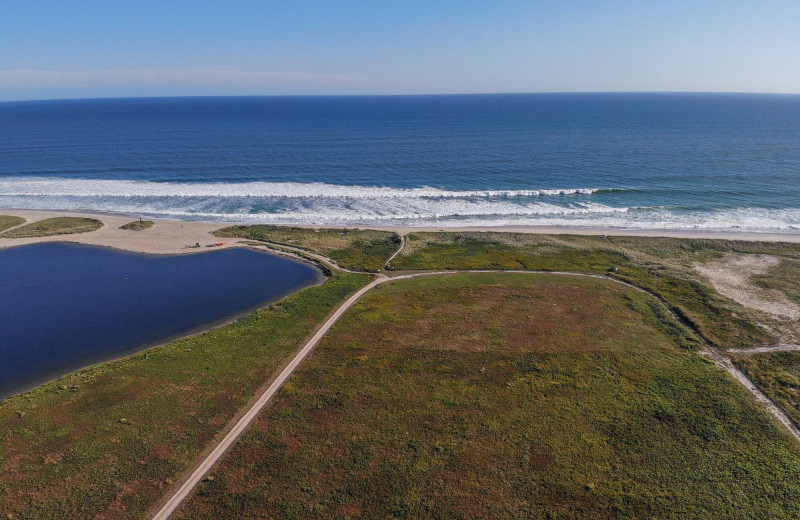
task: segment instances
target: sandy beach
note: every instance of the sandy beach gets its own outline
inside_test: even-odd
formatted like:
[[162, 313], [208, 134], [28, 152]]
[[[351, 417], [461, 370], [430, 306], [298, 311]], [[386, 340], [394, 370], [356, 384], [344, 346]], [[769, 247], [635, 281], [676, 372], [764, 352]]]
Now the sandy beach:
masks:
[[[77, 213], [69, 212], [0, 210], [0, 214], [18, 216], [26, 219], [26, 224], [49, 218], [64, 216], [76, 216], [92, 218], [102, 221], [104, 225], [100, 229], [87, 233], [24, 238], [0, 238], [0, 248], [43, 242], [64, 241], [115, 248], [130, 251], [154, 254], [172, 254], [204, 252], [234, 245], [241, 239], [216, 237], [210, 234], [215, 230], [225, 226], [221, 223], [207, 222], [187, 222], [167, 220], [154, 220], [157, 224], [151, 228], [142, 231], [124, 230], [118, 227], [137, 219], [137, 217], [100, 213]], [[207, 244], [224, 244], [218, 247], [206, 248]], [[198, 243], [202, 246], [199, 248], [187, 248]]]
[[[124, 250], [155, 254], [176, 254], [205, 252], [243, 244], [239, 238], [216, 237], [211, 233], [220, 228], [237, 224], [233, 222], [212, 222], [153, 219], [155, 226], [142, 231], [123, 230], [118, 227], [139, 218], [129, 215], [88, 212], [13, 210], [1, 209], [0, 214], [19, 216], [26, 219], [26, 224], [49, 218], [61, 216], [77, 216], [97, 219], [105, 223], [102, 228], [88, 233], [11, 239], [0, 238], [0, 248], [10, 247], [39, 242], [64, 241], [117, 248]], [[309, 228], [338, 227], [385, 230], [404, 234], [423, 231], [496, 232], [543, 234], [561, 234], [693, 238], [800, 243], [800, 233], [763, 233], [718, 231], [613, 229], [566, 227], [530, 227], [526, 226], [486, 227], [422, 227], [380, 226], [296, 226]], [[222, 244], [216, 247], [205, 247], [210, 244]], [[199, 243], [201, 248], [189, 247]]]

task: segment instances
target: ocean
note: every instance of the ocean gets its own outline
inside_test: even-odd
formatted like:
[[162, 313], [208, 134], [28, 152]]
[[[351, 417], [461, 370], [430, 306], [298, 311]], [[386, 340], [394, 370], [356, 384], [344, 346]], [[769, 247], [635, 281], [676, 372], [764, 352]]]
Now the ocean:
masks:
[[0, 103], [0, 208], [93, 210], [182, 219], [306, 225], [503, 226], [564, 226], [651, 229], [800, 232], [800, 96], [715, 94], [522, 94], [516, 95], [165, 98], [50, 101]]

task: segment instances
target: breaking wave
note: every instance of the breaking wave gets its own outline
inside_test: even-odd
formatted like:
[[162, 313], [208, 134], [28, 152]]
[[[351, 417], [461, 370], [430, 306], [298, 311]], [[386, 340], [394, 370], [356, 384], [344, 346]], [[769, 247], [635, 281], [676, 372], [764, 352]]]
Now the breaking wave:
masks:
[[363, 199], [388, 198], [463, 198], [532, 197], [578, 195], [589, 195], [602, 191], [610, 191], [619, 189], [579, 188], [523, 190], [447, 190], [430, 187], [402, 188], [379, 186], [348, 186], [323, 183], [269, 182], [210, 183], [158, 182], [127, 180], [101, 180], [15, 177], [0, 179], [0, 196], [40, 197], [59, 196], [88, 197], [273, 197], [300, 198], [340, 198]]
[[[634, 204], [636, 190], [609, 188], [581, 188], [518, 190], [446, 190], [429, 187], [409, 188], [334, 185], [325, 183], [270, 182], [224, 183], [151, 182], [124, 180], [96, 180], [35, 177], [0, 178], [0, 207], [26, 209], [92, 210], [181, 219], [280, 224], [467, 227], [472, 226], [554, 226], [602, 228], [800, 232], [800, 209], [773, 209], [750, 207], [715, 209], [701, 209], [684, 206], [643, 206]], [[621, 192], [612, 197], [600, 195]]]

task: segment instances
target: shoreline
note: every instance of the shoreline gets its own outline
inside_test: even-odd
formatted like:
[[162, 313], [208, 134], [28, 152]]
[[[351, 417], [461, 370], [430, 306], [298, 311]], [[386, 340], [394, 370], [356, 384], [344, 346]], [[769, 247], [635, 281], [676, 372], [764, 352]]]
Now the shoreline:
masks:
[[[0, 249], [21, 245], [52, 241], [71, 242], [110, 247], [135, 252], [155, 254], [189, 254], [206, 252], [231, 247], [244, 247], [239, 238], [218, 237], [213, 235], [214, 230], [236, 225], [259, 225], [255, 222], [178, 220], [149, 217], [156, 225], [146, 230], [136, 231], [117, 229], [122, 225], [140, 218], [136, 215], [95, 211], [67, 211], [0, 209], [0, 214], [19, 216], [26, 219], [26, 224], [47, 218], [62, 216], [86, 217], [101, 220], [104, 225], [100, 229], [86, 233], [23, 238], [0, 238]], [[487, 232], [556, 235], [574, 235], [632, 237], [648, 237], [800, 243], [800, 232], [772, 232], [660, 229], [631, 229], [591, 227], [540, 226], [410, 226], [329, 225], [286, 224], [279, 226], [313, 229], [365, 229], [395, 232], [401, 235], [416, 232]], [[204, 247], [209, 244], [220, 244], [214, 247]], [[199, 248], [189, 247], [199, 243]]]
[[[13, 390], [11, 394], [0, 393], [0, 404], [8, 399], [37, 389], [62, 378], [92, 367], [116, 362], [159, 347], [167, 345], [176, 341], [201, 335], [216, 329], [224, 327], [244, 318], [255, 314], [287, 298], [312, 287], [321, 285], [327, 281], [329, 277], [319, 265], [299, 256], [284, 254], [280, 252], [258, 248], [243, 246], [259, 253], [291, 259], [312, 266], [317, 272], [317, 277], [308, 284], [302, 286], [295, 290], [279, 294], [270, 299], [253, 306], [241, 310], [235, 313], [169, 336], [125, 349], [113, 357], [94, 360], [87, 363], [81, 363], [65, 369], [64, 371], [26, 384], [21, 389]], [[147, 255], [152, 253], [125, 250], [130, 253]], [[208, 251], [214, 251], [219, 249], [215, 248]]]
[[[736, 231], [662, 229], [608, 228], [597, 227], [545, 226], [499, 226], [445, 227], [436, 226], [426, 227], [406, 227], [402, 226], [384, 227], [378, 226], [374, 227], [358, 226], [358, 229], [368, 229], [394, 231], [404, 235], [413, 232], [486, 232], [555, 235], [617, 236], [622, 237], [649, 237], [699, 239], [714, 239], [748, 241], [789, 242], [800, 243], [800, 232], [792, 233]], [[298, 227], [347, 227], [345, 226], [294, 226]]]

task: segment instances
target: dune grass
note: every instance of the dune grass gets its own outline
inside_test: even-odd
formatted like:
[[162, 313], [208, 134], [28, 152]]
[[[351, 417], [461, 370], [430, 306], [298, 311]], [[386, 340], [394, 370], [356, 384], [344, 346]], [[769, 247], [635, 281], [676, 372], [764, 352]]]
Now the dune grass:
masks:
[[[504, 269], [580, 271], [611, 275], [648, 289], [668, 301], [674, 310], [696, 326], [710, 343], [724, 347], [742, 347], [770, 343], [774, 340], [768, 332], [756, 324], [743, 307], [719, 295], [693, 268], [693, 264], [721, 257], [727, 253], [753, 254], [765, 253], [791, 260], [800, 260], [800, 244], [676, 238], [517, 234], [513, 233], [409, 233], [404, 251], [391, 262], [396, 269]], [[615, 273], [608, 270], [613, 267], [619, 268]]]
[[784, 258], [778, 265], [769, 269], [765, 274], [756, 275], [752, 277], [753, 282], [758, 286], [767, 289], [771, 289], [778, 290], [791, 300], [800, 304], [800, 260], [796, 259], [788, 259]]
[[795, 424], [800, 428], [800, 352], [794, 351], [782, 352], [762, 353], [736, 359], [734, 363], [748, 375], [777, 405], [781, 407]]
[[342, 229], [314, 229], [265, 225], [255, 225], [251, 226], [233, 226], [216, 231], [215, 235], [223, 237], [236, 237], [296, 247], [327, 256], [343, 267], [349, 269], [373, 272], [381, 271], [389, 258], [399, 247], [401, 240], [396, 233], [372, 230]]
[[[405, 248], [391, 263], [390, 270], [476, 269], [569, 270], [611, 275], [641, 286], [665, 299], [674, 311], [700, 331], [711, 344], [725, 348], [772, 344], [776, 339], [742, 306], [721, 296], [694, 269], [694, 264], [719, 258], [728, 253], [749, 254], [768, 254], [780, 257], [794, 267], [800, 260], [800, 244], [725, 240], [565, 235], [542, 235], [522, 233], [478, 232], [414, 232], [408, 234]], [[392, 233], [376, 231], [333, 229], [313, 229], [272, 226], [235, 226], [216, 231], [219, 236], [233, 236], [299, 247], [331, 257], [347, 268], [378, 271], [399, 245], [399, 237]]]
[[692, 351], [693, 336], [661, 320], [658, 302], [648, 295], [599, 280], [501, 274], [403, 280], [379, 287], [349, 312], [306, 362], [178, 514], [178, 518], [273, 518], [278, 519], [409, 518], [780, 519], [800, 516], [800, 452], [796, 444], [752, 398], [720, 369]]
[[4, 215], [0, 215], [0, 232], [13, 227], [23, 224], [25, 221], [25, 219], [20, 217], [14, 216]]
[[118, 229], [137, 231], [141, 231], [152, 227], [156, 224], [152, 221], [146, 220], [136, 220], [123, 225]]
[[95, 219], [80, 217], [55, 217], [31, 223], [1, 234], [2, 237], [9, 238], [41, 237], [54, 235], [84, 233], [94, 231], [102, 227], [104, 223]]
[[142, 518], [182, 471], [186, 470], [239, 409], [248, 402], [331, 310], [369, 280], [366, 275], [336, 274], [323, 285], [312, 287], [229, 325], [158, 347], [119, 361], [96, 365], [0, 403], [0, 511], [12, 518], [39, 519], [68, 518]]

